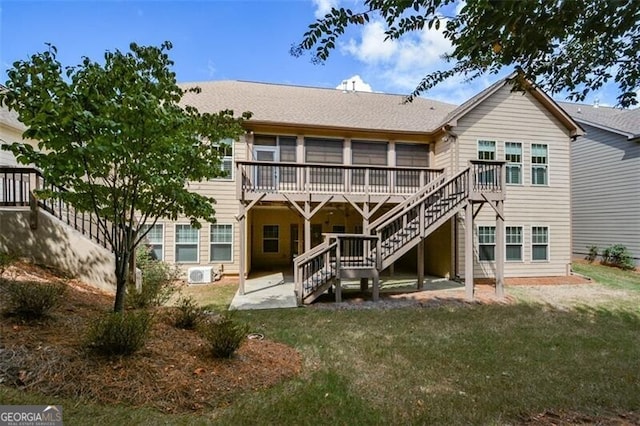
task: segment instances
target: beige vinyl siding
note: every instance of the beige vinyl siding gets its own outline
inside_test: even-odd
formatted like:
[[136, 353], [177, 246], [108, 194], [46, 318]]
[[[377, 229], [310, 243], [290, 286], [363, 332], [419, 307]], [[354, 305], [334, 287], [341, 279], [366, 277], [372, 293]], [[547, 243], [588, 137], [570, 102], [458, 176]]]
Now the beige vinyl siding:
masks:
[[[11, 152], [3, 150], [2, 147], [4, 145], [9, 145], [15, 142], [23, 142], [22, 136], [22, 132], [12, 127], [7, 126], [1, 123], [0, 124], [0, 165], [5, 166], [14, 166], [18, 165], [17, 161]], [[35, 146], [35, 142], [31, 141], [26, 141]]]
[[636, 264], [640, 264], [640, 142], [631, 142], [625, 136], [590, 126], [584, 125], [586, 135], [577, 139], [572, 146], [572, 186], [573, 252], [577, 255], [585, 255], [590, 245], [596, 245], [601, 250], [613, 244], [623, 244], [630, 250], [635, 259]]
[[[512, 93], [507, 85], [488, 98], [458, 121], [458, 126], [452, 130], [458, 135], [459, 171], [468, 166], [468, 161], [477, 158], [478, 140], [496, 140], [496, 160], [505, 160], [505, 142], [522, 142], [523, 168], [523, 185], [507, 185], [505, 207], [505, 226], [523, 226], [523, 262], [505, 262], [505, 277], [567, 275], [567, 266], [571, 260], [570, 236], [569, 149], [570, 139], [567, 130], [540, 104], [530, 94]], [[547, 144], [549, 155], [549, 186], [531, 186], [531, 144]], [[474, 233], [474, 276], [479, 277], [495, 277], [495, 262], [477, 262], [477, 226], [496, 226], [495, 212], [486, 204], [476, 218]], [[548, 262], [531, 261], [531, 226], [545, 226], [549, 228], [550, 241], [549, 246], [550, 253]], [[458, 273], [464, 275], [464, 221], [459, 221], [458, 251], [459, 255]]]
[[[201, 222], [199, 252], [199, 265], [210, 265], [216, 267], [222, 266], [225, 274], [237, 274], [239, 270], [239, 226], [236, 216], [238, 212], [239, 203], [236, 196], [236, 189], [237, 169], [234, 163], [233, 179], [219, 179], [202, 182], [191, 182], [188, 187], [193, 191], [205, 196], [214, 198], [216, 202], [214, 206], [216, 213], [216, 224], [233, 224], [233, 262], [210, 262], [210, 223]], [[175, 223], [189, 223], [188, 218], [181, 218], [176, 221], [158, 221], [165, 225], [165, 261], [170, 262], [175, 262]], [[234, 160], [245, 160], [247, 153], [245, 140], [234, 142]], [[185, 271], [194, 264], [178, 265]]]

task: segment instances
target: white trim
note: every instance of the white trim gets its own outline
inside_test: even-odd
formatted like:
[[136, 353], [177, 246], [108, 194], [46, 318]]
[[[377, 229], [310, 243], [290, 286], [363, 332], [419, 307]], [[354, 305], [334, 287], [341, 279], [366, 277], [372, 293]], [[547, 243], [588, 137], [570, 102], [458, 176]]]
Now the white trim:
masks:
[[[162, 248], [161, 253], [161, 258], [157, 260], [165, 261], [165, 250], [166, 246], [165, 233], [165, 224], [161, 222], [156, 222], [156, 224], [154, 225], [145, 224], [144, 227], [151, 228], [154, 226], [160, 226], [162, 230], [162, 240], [160, 244]], [[157, 243], [154, 243], [148, 240], [148, 234], [149, 236], [148, 232], [146, 236], [145, 234], [145, 238], [149, 243], [151, 245], [157, 245]]]
[[[210, 222], [209, 235], [209, 240], [208, 244], [209, 250], [209, 254], [208, 258], [210, 263], [214, 263], [227, 264], [234, 263], [234, 242], [235, 238], [234, 229], [233, 223], [219, 223], [211, 224]], [[212, 239], [212, 228], [215, 226], [231, 226], [231, 242], [227, 244], [229, 244], [231, 248], [231, 258], [228, 260], [214, 260], [211, 258], [213, 253], [212, 246], [214, 243]], [[222, 243], [215, 243], [218, 244], [224, 244]]]
[[[531, 142], [530, 145], [529, 159], [530, 181], [530, 185], [536, 187], [550, 187], [550, 159], [551, 155], [550, 150], [550, 145], [547, 143], [543, 143]], [[541, 145], [546, 146], [546, 160], [545, 167], [546, 173], [546, 184], [535, 184], [533, 181], [533, 170], [534, 166], [533, 159], [533, 145]]]
[[[497, 247], [496, 238], [496, 233], [497, 229], [496, 225], [491, 225], [477, 224], [476, 226], [477, 254], [476, 258], [479, 263], [483, 264], [487, 264], [491, 263], [496, 262], [496, 245]], [[493, 245], [494, 249], [493, 260], [480, 260], [480, 233], [478, 228], [483, 227], [493, 228], [493, 237], [494, 241], [492, 245]], [[481, 244], [484, 246], [489, 246], [492, 244]]]
[[[506, 140], [502, 142], [503, 148], [503, 158], [506, 163], [505, 167], [507, 168], [510, 164], [516, 165], [520, 165], [520, 183], [509, 183], [507, 180], [506, 185], [511, 186], [516, 186], [516, 187], [524, 185], [524, 142], [518, 142], [509, 140], [509, 141]], [[506, 159], [507, 152], [506, 154], [506, 145], [507, 143], [520, 145], [520, 163], [510, 162]]]
[[[504, 250], [504, 262], [511, 264], [523, 264], [525, 258], [524, 254], [525, 240], [525, 228], [522, 224], [510, 225], [512, 224], [506, 225], [505, 223], [504, 236], [504, 241], [505, 245]], [[507, 246], [512, 245], [517, 245], [515, 244], [509, 244], [507, 241], [507, 227], [516, 228], [521, 228], [521, 240], [520, 244], [521, 250], [521, 259], [519, 260], [507, 259]]]
[[177, 247], [180, 245], [191, 245], [194, 243], [178, 243], [177, 238], [177, 230], [178, 226], [187, 226], [192, 227], [190, 223], [174, 223], [174, 263], [179, 264], [200, 264], [200, 229], [195, 228], [198, 234], [197, 242], [196, 243], [197, 247], [196, 252], [196, 261], [179, 261], [177, 258]]
[[[529, 242], [530, 254], [530, 262], [534, 264], [543, 263], [551, 263], [551, 231], [549, 225], [541, 224], [531, 224], [529, 227], [529, 234], [530, 238]], [[534, 246], [533, 239], [533, 227], [541, 227], [547, 229], [547, 259], [541, 260], [533, 260], [533, 247]], [[536, 245], [541, 245], [540, 243]]]

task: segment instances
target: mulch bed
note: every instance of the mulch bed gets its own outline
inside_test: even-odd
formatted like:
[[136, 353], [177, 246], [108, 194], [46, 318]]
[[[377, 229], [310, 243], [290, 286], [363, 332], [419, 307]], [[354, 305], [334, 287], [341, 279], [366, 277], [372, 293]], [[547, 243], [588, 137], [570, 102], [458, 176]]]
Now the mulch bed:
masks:
[[[47, 395], [71, 397], [103, 404], [123, 403], [132, 406], [151, 406], [166, 412], [177, 413], [227, 405], [244, 392], [267, 388], [299, 374], [301, 369], [301, 356], [294, 348], [268, 340], [247, 340], [231, 359], [216, 359], [210, 356], [203, 340], [195, 332], [174, 328], [170, 322], [170, 310], [166, 308], [157, 309], [152, 333], [144, 348], [132, 356], [107, 358], [93, 354], [84, 347], [83, 341], [90, 319], [111, 309], [114, 297], [76, 281], [68, 281], [69, 287], [62, 305], [55, 310], [51, 318], [36, 323], [26, 323], [12, 317], [0, 316], [0, 383]], [[56, 279], [45, 271], [25, 266], [27, 279], [34, 280]]]

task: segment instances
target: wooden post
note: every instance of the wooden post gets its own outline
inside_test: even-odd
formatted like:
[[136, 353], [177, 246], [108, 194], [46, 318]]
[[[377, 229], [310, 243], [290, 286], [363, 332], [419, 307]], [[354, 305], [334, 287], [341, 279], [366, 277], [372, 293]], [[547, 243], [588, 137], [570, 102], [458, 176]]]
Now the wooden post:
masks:
[[498, 213], [496, 216], [496, 278], [495, 276], [496, 284], [496, 289], [495, 287], [496, 296], [500, 297], [504, 297], [504, 271], [505, 249], [505, 236], [503, 210], [503, 201], [498, 201]]
[[465, 282], [466, 298], [473, 301], [474, 297], [473, 256], [473, 208], [470, 202], [465, 208]]
[[304, 234], [305, 253], [311, 249], [311, 225], [310, 221], [311, 217], [311, 209], [309, 201], [305, 201]]
[[246, 262], [246, 216], [247, 212], [244, 211], [244, 207], [241, 202], [240, 212], [240, 216], [238, 221], [239, 233], [239, 287], [238, 292], [241, 296], [245, 294], [245, 284]]
[[419, 290], [423, 288], [424, 282], [424, 268], [425, 254], [424, 250], [425, 244], [425, 240], [421, 239], [417, 247], [417, 273], [418, 277], [417, 288]]

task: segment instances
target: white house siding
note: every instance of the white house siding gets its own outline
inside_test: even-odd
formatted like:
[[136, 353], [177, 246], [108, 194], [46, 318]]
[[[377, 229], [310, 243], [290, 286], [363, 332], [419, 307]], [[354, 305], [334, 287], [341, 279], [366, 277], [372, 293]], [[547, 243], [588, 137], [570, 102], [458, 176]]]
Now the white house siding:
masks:
[[[523, 226], [523, 262], [505, 262], [505, 277], [544, 276], [566, 276], [571, 258], [570, 235], [570, 200], [569, 151], [570, 138], [566, 129], [548, 110], [529, 94], [511, 92], [509, 86], [505, 86], [460, 119], [454, 131], [458, 136], [460, 170], [468, 166], [468, 161], [477, 158], [477, 140], [496, 140], [496, 160], [504, 160], [504, 142], [521, 142], [523, 147], [522, 185], [507, 187], [505, 206], [505, 226]], [[474, 240], [474, 277], [495, 277], [495, 262], [477, 262], [477, 226], [496, 226], [495, 213], [489, 205], [485, 205], [475, 219]], [[549, 186], [531, 186], [531, 148], [532, 144], [548, 144]], [[549, 230], [549, 261], [531, 261], [531, 226], [547, 226]], [[458, 248], [459, 260], [457, 269], [460, 275], [464, 275], [464, 221], [458, 220], [459, 228]]]
[[8, 151], [4, 151], [2, 148], [3, 145], [8, 145], [14, 142], [22, 141], [21, 132], [17, 130], [12, 127], [7, 126], [0, 123], [0, 165], [5, 166], [16, 166], [17, 164], [16, 160], [12, 153]]
[[631, 142], [624, 136], [584, 124], [586, 135], [577, 139], [572, 146], [571, 158], [572, 162], [572, 188], [573, 254], [584, 256], [588, 252], [588, 246], [595, 245], [602, 251], [605, 247], [616, 244], [622, 244], [630, 250], [635, 259], [636, 264], [640, 264], [640, 142]]
[[[216, 213], [216, 224], [231, 224], [233, 228], [233, 262], [210, 262], [210, 224], [201, 221], [202, 226], [199, 238], [199, 262], [178, 264], [181, 268], [185, 270], [192, 266], [207, 266], [222, 267], [225, 274], [239, 274], [239, 261], [240, 251], [238, 223], [237, 218], [239, 203], [236, 196], [236, 170], [234, 162], [234, 171], [232, 179], [219, 179], [203, 182], [193, 182], [188, 185], [191, 190], [205, 196], [214, 198], [217, 202], [214, 206]], [[168, 262], [175, 262], [175, 224], [189, 224], [188, 218], [183, 218], [176, 221], [158, 221], [164, 225], [164, 260]], [[234, 144], [234, 160], [242, 160], [246, 159], [246, 145], [243, 140]]]

